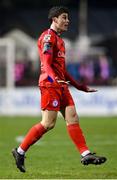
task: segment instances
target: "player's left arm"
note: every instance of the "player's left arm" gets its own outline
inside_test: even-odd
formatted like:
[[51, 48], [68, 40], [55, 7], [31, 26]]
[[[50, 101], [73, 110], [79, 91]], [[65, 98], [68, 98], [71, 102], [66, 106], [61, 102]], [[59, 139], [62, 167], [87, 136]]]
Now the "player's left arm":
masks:
[[71, 76], [66, 70], [65, 73], [65, 77], [67, 81], [70, 81], [70, 84], [76, 88], [76, 89], [86, 92], [96, 92], [97, 90], [93, 88], [91, 88], [84, 84], [81, 84], [74, 80]]

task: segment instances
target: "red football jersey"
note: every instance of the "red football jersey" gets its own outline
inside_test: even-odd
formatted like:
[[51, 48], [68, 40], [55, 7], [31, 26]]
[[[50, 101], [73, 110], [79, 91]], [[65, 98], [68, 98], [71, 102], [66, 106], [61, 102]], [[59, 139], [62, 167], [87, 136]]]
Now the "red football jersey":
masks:
[[[50, 78], [53, 76], [59, 80], [64, 80], [65, 82], [65, 45], [63, 40], [53, 29], [49, 29], [45, 31], [41, 34], [41, 35], [38, 40], [38, 48], [41, 64], [41, 73], [39, 79], [39, 86], [43, 85], [47, 82], [51, 82], [49, 78]], [[51, 57], [51, 58], [50, 62], [46, 62], [47, 63], [49, 63], [50, 69], [46, 69], [45, 67], [46, 56], [43, 55], [47, 52]], [[51, 75], [52, 73], [52, 76]]]

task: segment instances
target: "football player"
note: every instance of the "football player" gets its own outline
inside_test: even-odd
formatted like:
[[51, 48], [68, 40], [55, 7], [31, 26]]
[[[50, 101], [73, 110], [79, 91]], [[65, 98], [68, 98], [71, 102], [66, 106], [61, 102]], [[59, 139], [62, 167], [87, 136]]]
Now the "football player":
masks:
[[55, 126], [58, 111], [61, 112], [65, 120], [68, 132], [72, 140], [76, 146], [78, 150], [81, 155], [81, 163], [85, 165], [92, 164], [98, 165], [104, 163], [107, 159], [104, 157], [98, 156], [90, 152], [89, 148], [86, 144], [85, 138], [82, 131], [80, 127], [79, 121], [75, 106], [74, 101], [68, 88], [69, 84], [73, 86], [77, 89], [88, 93], [91, 92], [96, 92], [96, 90], [88, 87], [86, 85], [80, 84], [72, 78], [66, 69], [65, 64], [65, 45], [63, 40], [60, 35], [65, 31], [67, 31], [70, 22], [69, 17], [69, 10], [65, 7], [52, 7], [49, 12], [48, 18], [51, 24], [49, 29], [45, 30], [40, 36], [38, 40], [38, 48], [41, 64], [41, 73], [39, 79], [39, 86], [41, 94], [41, 102], [42, 116], [42, 120], [31, 128], [27, 134], [23, 141], [19, 146], [19, 147], [12, 150], [12, 153], [15, 159], [17, 167], [22, 172], [26, 171], [24, 162], [25, 154], [31, 145], [38, 141], [41, 137]]

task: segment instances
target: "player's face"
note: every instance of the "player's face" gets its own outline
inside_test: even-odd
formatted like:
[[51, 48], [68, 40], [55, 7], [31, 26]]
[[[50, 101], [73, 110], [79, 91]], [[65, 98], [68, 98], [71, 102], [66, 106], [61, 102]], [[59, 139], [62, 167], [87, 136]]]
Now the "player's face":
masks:
[[58, 30], [62, 32], [65, 31], [67, 31], [69, 23], [68, 13], [67, 15], [67, 13], [63, 13], [57, 17], [56, 20], [56, 25]]

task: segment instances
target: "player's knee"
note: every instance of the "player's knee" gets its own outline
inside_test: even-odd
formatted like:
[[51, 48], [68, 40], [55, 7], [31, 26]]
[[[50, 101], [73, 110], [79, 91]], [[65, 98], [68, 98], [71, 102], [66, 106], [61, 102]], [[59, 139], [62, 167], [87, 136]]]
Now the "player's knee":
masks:
[[55, 122], [53, 122], [49, 124], [47, 128], [47, 130], [50, 130], [54, 128], [55, 126]]
[[41, 123], [45, 128], [47, 131], [53, 129], [55, 125], [55, 121], [42, 121]]
[[66, 117], [66, 123], [69, 124], [74, 124], [79, 122], [78, 116], [77, 113], [73, 113], [73, 114], [70, 115], [72, 116]]

